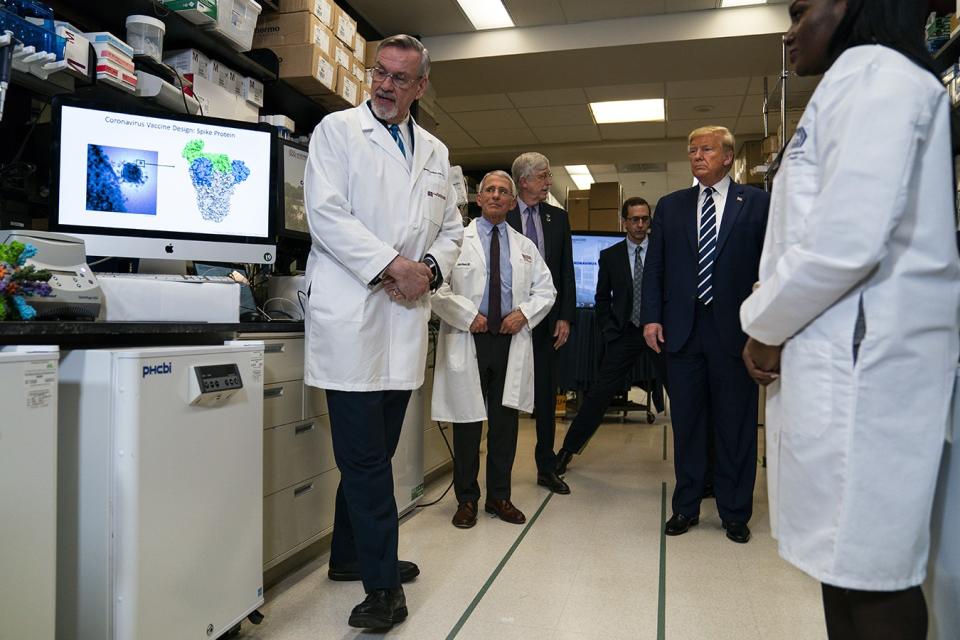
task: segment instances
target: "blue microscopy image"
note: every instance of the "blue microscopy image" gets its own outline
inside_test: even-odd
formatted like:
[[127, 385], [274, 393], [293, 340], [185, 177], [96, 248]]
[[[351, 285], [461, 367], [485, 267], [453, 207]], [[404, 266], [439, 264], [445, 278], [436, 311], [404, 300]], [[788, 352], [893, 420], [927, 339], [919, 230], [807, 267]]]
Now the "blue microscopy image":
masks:
[[244, 162], [239, 160], [231, 160], [227, 154], [204, 152], [204, 140], [197, 139], [187, 142], [181, 154], [189, 163], [189, 174], [196, 193], [198, 208], [204, 220], [221, 223], [230, 213], [231, 201], [236, 185], [247, 180], [250, 175], [250, 170]]
[[90, 211], [101, 211], [136, 214], [157, 215], [157, 187], [158, 153], [154, 151], [88, 144], [87, 164], [86, 209]]

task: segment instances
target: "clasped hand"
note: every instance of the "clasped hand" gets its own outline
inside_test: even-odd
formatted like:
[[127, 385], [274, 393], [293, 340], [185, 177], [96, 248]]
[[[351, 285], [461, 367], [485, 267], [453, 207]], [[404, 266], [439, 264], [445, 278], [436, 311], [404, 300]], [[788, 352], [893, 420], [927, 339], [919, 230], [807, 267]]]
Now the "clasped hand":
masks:
[[[527, 319], [519, 309], [516, 309], [502, 319], [499, 332], [501, 334], [512, 335], [517, 333], [528, 323]], [[470, 333], [483, 333], [489, 330], [488, 319], [482, 314], [478, 313], [471, 324], [470, 329]]]
[[742, 353], [744, 363], [751, 378], [760, 385], [765, 386], [779, 378], [782, 346], [772, 346], [764, 344], [752, 338], [748, 338]]
[[402, 256], [397, 256], [386, 268], [383, 279], [384, 289], [394, 301], [415, 301], [429, 291], [432, 278], [432, 273], [428, 265], [422, 262], [415, 262]]

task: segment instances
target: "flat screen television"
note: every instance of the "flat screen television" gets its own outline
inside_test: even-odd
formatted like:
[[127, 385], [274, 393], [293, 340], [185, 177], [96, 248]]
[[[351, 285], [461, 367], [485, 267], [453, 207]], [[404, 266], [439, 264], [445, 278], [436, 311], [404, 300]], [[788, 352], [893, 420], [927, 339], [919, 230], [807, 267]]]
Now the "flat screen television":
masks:
[[598, 274], [598, 261], [600, 252], [610, 246], [624, 240], [625, 234], [621, 232], [584, 231], [577, 231], [572, 234], [572, 250], [576, 287], [576, 306], [582, 308], [593, 308], [595, 304], [595, 297]]
[[52, 120], [54, 205], [51, 215], [51, 229], [84, 239], [88, 255], [117, 257], [239, 263], [274, 263], [276, 250], [273, 211], [275, 203], [271, 184], [277, 142], [268, 125], [119, 107], [66, 97], [54, 99]]

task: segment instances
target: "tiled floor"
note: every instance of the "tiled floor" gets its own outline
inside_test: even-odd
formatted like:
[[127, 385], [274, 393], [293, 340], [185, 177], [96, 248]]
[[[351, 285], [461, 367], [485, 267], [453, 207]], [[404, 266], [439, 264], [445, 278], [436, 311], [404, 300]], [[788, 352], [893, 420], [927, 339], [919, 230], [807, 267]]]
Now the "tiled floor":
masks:
[[[661, 538], [664, 499], [668, 518], [673, 479], [669, 425], [664, 418], [649, 426], [634, 412], [625, 423], [612, 420], [601, 428], [583, 455], [575, 458], [565, 477], [573, 490], [570, 496], [553, 495], [535, 484], [533, 422], [522, 420], [513, 484], [513, 502], [528, 515], [527, 527], [511, 525], [483, 516], [472, 530], [458, 530], [449, 523], [456, 506], [452, 490], [440, 504], [415, 511], [400, 523], [400, 556], [418, 563], [423, 574], [405, 588], [410, 614], [407, 620], [386, 633], [361, 633], [345, 624], [351, 608], [363, 598], [360, 585], [327, 581], [325, 557], [307, 566], [266, 593], [265, 620], [258, 628], [245, 623], [240, 639], [292, 640], [389, 637], [398, 639], [613, 640], [672, 638], [715, 640], [825, 639], [818, 584], [777, 557], [775, 542], [769, 537], [764, 476], [759, 472], [750, 544], [740, 546], [725, 539], [712, 500], [703, 503], [700, 524], [682, 537]], [[424, 502], [439, 496], [449, 483], [449, 475], [429, 486]], [[558, 425], [558, 447], [568, 424]], [[666, 461], [663, 456], [665, 435], [668, 443]], [[666, 571], [661, 575], [661, 551]], [[661, 616], [661, 579], [664, 586]]]

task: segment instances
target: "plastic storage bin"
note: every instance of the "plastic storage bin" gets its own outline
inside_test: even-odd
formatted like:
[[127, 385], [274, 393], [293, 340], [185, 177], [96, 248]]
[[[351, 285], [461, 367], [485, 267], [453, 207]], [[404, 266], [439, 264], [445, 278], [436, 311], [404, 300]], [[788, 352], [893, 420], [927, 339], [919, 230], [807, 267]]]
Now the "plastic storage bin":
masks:
[[165, 24], [161, 21], [153, 17], [142, 15], [131, 15], [126, 18], [127, 43], [134, 49], [135, 55], [144, 55], [152, 58], [159, 63], [162, 59]]
[[249, 51], [252, 46], [253, 37], [258, 18], [262, 10], [261, 6], [253, 0], [217, 0], [217, 19], [215, 23], [201, 25], [202, 29], [209, 30], [219, 35], [239, 51]]

